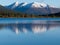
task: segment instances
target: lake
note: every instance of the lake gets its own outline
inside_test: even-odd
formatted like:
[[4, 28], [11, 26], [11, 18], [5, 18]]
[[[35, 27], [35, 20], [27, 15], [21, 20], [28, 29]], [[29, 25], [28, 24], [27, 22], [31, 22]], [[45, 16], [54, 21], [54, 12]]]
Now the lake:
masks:
[[60, 18], [0, 18], [0, 45], [60, 45]]

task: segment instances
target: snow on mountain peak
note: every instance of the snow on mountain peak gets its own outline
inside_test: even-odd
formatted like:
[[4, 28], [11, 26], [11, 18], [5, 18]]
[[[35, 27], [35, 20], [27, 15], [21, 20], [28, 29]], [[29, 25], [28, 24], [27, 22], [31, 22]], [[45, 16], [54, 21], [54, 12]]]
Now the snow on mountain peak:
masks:
[[22, 4], [21, 7], [27, 5], [29, 3], [25, 2], [22, 2], [24, 3], [20, 3]]
[[44, 3], [39, 4], [44, 7], [46, 7], [48, 5]]
[[33, 2], [32, 5], [32, 7], [40, 8], [45, 7], [48, 5], [44, 3]]
[[18, 0], [15, 4], [15, 6], [18, 6], [19, 4]]
[[19, 5], [19, 4], [18, 0], [17, 2], [15, 2], [11, 9], [13, 9]]
[[23, 7], [27, 5], [28, 5], [33, 8], [44, 8], [48, 6], [50, 7], [54, 7], [55, 6], [51, 6], [47, 4], [43, 3], [36, 2], [28, 3], [27, 2], [19, 3], [18, 1], [14, 3], [11, 9], [13, 9], [17, 7]]

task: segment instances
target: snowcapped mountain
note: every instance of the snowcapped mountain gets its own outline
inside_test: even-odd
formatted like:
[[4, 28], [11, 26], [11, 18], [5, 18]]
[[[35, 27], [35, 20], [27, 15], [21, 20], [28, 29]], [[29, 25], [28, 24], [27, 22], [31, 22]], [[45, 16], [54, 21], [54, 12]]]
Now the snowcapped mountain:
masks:
[[16, 8], [19, 4], [18, 0], [17, 2], [15, 2], [12, 4], [8, 6], [7, 7], [7, 8], [12, 9]]
[[36, 8], [40, 8], [48, 6], [47, 5], [43, 3], [33, 2], [31, 6], [34, 8], [35, 7]]
[[49, 14], [56, 13], [60, 12], [60, 8], [57, 8], [53, 6], [47, 5], [49, 4], [35, 2], [29, 3], [24, 2], [22, 3], [20, 3], [16, 2], [6, 7], [9, 9], [13, 9], [12, 10], [25, 13], [30, 14], [38, 14], [36, 15], [43, 14], [41, 15], [45, 14]]

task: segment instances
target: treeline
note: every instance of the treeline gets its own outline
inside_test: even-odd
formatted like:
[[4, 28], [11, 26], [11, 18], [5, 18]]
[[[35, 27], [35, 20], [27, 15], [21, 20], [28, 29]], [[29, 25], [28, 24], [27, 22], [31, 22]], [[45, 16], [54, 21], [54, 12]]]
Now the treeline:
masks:
[[60, 13], [52, 14], [43, 15], [39, 15], [29, 14], [21, 13], [17, 12], [19, 13], [15, 12], [0, 12], [0, 18], [55, 18], [60, 17]]

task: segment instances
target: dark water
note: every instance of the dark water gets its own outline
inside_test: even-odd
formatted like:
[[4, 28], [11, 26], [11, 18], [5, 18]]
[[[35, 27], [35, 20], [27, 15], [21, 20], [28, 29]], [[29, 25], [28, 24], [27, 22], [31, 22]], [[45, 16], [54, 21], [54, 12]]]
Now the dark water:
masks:
[[32, 19], [26, 18], [28, 19], [14, 18], [0, 18], [0, 45], [60, 45], [60, 19], [58, 18], [54, 19], [56, 18], [53, 19], [49, 18], [51, 19], [44, 18], [36, 19]]

